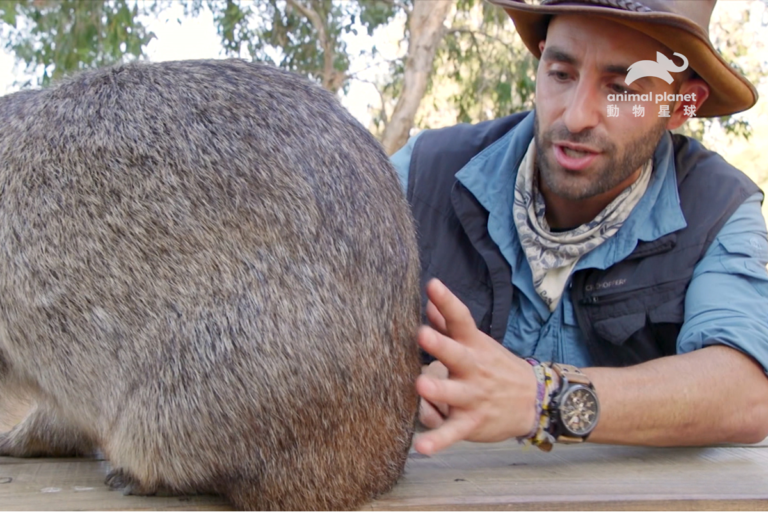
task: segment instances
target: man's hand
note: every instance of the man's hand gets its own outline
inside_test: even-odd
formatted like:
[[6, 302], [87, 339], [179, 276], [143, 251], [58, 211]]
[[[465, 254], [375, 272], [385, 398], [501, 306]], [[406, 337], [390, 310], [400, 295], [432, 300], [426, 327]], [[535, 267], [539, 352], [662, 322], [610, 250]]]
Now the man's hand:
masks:
[[[419, 418], [420, 422], [427, 428], [434, 429], [442, 425], [449, 413], [448, 405], [444, 403], [432, 403], [423, 398], [420, 400]], [[448, 369], [439, 361], [434, 361], [428, 365], [422, 368], [422, 375], [430, 375], [438, 379], [448, 379]]]
[[535, 408], [537, 381], [532, 368], [527, 362], [517, 357], [493, 339], [477, 329], [467, 307], [439, 281], [434, 279], [427, 284], [427, 316], [433, 328], [423, 326], [419, 333], [419, 343], [423, 349], [438, 359], [447, 370], [447, 375], [436, 361], [416, 380], [416, 390], [423, 397], [421, 411], [422, 423], [435, 429], [417, 436], [415, 449], [424, 454], [432, 454], [462, 440], [481, 442], [494, 442], [529, 434], [537, 420]]

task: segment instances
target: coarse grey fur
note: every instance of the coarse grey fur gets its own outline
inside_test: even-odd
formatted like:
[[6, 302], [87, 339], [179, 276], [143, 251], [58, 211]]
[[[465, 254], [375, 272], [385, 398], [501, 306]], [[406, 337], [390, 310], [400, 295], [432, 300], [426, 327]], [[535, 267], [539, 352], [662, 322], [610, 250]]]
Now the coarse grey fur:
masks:
[[414, 382], [419, 370], [416, 337], [419, 322], [418, 257], [411, 216], [394, 171], [378, 143], [329, 93], [301, 78], [265, 65], [228, 60], [124, 65], [80, 74], [49, 89], [16, 93], [0, 98], [0, 369], [4, 393], [34, 394], [37, 406], [14, 430], [0, 435], [0, 455], [23, 456], [85, 454], [100, 448], [114, 468], [106, 482], [136, 494], [220, 492], [241, 509], [333, 509], [357, 507], [390, 488], [401, 474], [410, 445], [418, 403]]

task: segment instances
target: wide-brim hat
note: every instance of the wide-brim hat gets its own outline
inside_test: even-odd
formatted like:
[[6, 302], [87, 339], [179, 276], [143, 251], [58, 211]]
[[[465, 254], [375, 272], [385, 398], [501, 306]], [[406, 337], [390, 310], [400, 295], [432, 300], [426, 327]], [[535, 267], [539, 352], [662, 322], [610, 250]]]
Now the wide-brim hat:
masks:
[[554, 15], [571, 14], [580, 14], [606, 18], [645, 34], [686, 57], [695, 73], [710, 86], [710, 96], [696, 112], [696, 117], [714, 117], [728, 115], [749, 109], [757, 102], [758, 94], [754, 86], [743, 76], [732, 68], [713, 47], [709, 37], [709, 23], [716, 0], [542, 0], [536, 4], [527, 3], [523, 0], [488, 0], [492, 3], [504, 8], [511, 18], [524, 43], [537, 59], [541, 57], [538, 44], [546, 38], [548, 24]]

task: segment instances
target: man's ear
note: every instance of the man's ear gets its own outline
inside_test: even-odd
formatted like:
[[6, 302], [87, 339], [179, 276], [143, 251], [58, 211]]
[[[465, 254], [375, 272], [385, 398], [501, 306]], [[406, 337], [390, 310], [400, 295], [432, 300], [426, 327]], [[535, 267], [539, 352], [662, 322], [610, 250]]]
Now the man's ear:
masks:
[[[708, 97], [710, 92], [708, 84], [700, 78], [693, 78], [685, 81], [677, 94], [686, 95], [690, 95], [690, 99], [674, 102], [671, 109], [670, 119], [667, 124], [667, 130], [673, 130], [683, 125], [688, 118], [695, 117], [695, 114]], [[694, 115], [690, 115], [691, 110], [693, 110]]]
[[545, 40], [543, 40], [539, 42], [538, 47], [540, 51], [540, 54], [543, 53], [545, 46]]

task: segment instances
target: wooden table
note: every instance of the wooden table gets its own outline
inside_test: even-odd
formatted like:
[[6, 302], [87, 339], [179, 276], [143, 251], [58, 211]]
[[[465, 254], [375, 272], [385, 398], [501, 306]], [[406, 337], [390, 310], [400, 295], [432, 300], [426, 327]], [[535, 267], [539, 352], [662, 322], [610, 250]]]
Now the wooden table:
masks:
[[[768, 443], [752, 446], [727, 446], [706, 448], [660, 449], [593, 445], [557, 446], [550, 454], [519, 447], [514, 441], [491, 445], [463, 443], [433, 457], [412, 453], [404, 476], [392, 492], [367, 505], [365, 510], [462, 509], [610, 509], [614, 510], [661, 509], [697, 510], [707, 509], [768, 510]], [[58, 509], [63, 510], [228, 509], [220, 498], [205, 496], [188, 497], [135, 497], [108, 490], [103, 483], [106, 466], [104, 461], [80, 459], [22, 459], [0, 458], [0, 510]]]

